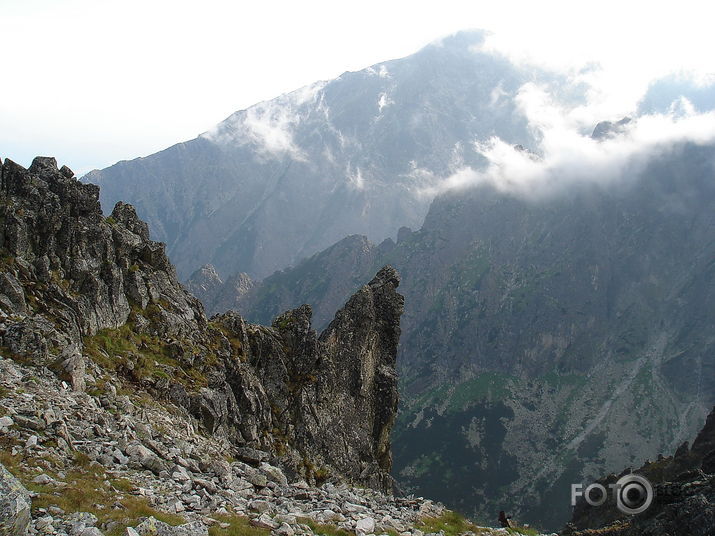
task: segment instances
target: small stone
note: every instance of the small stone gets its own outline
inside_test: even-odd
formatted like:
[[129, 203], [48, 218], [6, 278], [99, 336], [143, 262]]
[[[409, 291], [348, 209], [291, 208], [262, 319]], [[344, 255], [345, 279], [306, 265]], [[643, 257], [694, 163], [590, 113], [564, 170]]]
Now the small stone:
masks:
[[271, 465], [264, 462], [260, 464], [259, 468], [268, 479], [280, 485], [285, 486], [288, 484], [287, 478], [286, 477], [280, 468]]
[[125, 465], [129, 463], [129, 458], [124, 455], [119, 449], [115, 449], [112, 454], [114, 459], [117, 463], [121, 465]]
[[287, 514], [279, 514], [275, 516], [274, 515], [273, 520], [277, 523], [285, 523], [290, 525], [294, 525], [297, 521], [295, 516]]
[[373, 534], [375, 530], [375, 520], [370, 517], [360, 518], [356, 523], [355, 530], [357, 534]]
[[153, 472], [154, 474], [159, 475], [167, 470], [165, 462], [156, 456], [154, 455], [143, 459], [140, 462], [143, 467]]
[[285, 523], [283, 523], [272, 533], [276, 536], [294, 536], [295, 532], [291, 526]]
[[270, 505], [267, 501], [261, 500], [253, 500], [249, 505], [249, 509], [256, 511], [260, 513], [264, 513], [270, 509]]
[[13, 425], [14, 423], [13, 419], [11, 417], [7, 416], [2, 416], [4, 417], [0, 417], [0, 428], [7, 428]]
[[257, 487], [266, 487], [268, 484], [268, 480], [265, 475], [264, 475], [257, 470], [249, 467], [249, 469], [247, 470], [244, 478], [253, 485]]
[[190, 480], [191, 479], [190, 475], [186, 472], [185, 468], [177, 465], [174, 471], [171, 473], [171, 477], [174, 481], [182, 483]]
[[31, 481], [34, 483], [42, 485], [46, 485], [53, 481], [52, 480], [49, 476], [45, 474], [42, 474], [37, 476]]
[[45, 516], [38, 518], [35, 522], [35, 528], [39, 531], [46, 532], [50, 529], [49, 533], [53, 531], [52, 522], [54, 521], [53, 517], [48, 515], [49, 516]]
[[193, 480], [194, 486], [202, 488], [206, 490], [209, 494], [214, 494], [218, 491], [216, 485], [212, 482], [208, 480], [198, 478]]
[[256, 519], [252, 519], [250, 522], [251, 525], [260, 528], [271, 529], [275, 529], [279, 527], [279, 524], [274, 522], [267, 514], [263, 514]]
[[135, 528], [140, 536], [208, 536], [208, 530], [205, 524], [199, 521], [195, 521], [176, 526], [171, 526], [150, 516]]
[[245, 461], [249, 463], [258, 463], [268, 459], [269, 456], [267, 452], [257, 450], [249, 447], [240, 447], [236, 449], [236, 457], [241, 460]]
[[103, 534], [98, 528], [94, 527], [87, 527], [79, 533], [79, 536], [104, 536]]
[[35, 435], [31, 435], [26, 442], [25, 447], [25, 449], [30, 449], [36, 447], [38, 443], [38, 437]]

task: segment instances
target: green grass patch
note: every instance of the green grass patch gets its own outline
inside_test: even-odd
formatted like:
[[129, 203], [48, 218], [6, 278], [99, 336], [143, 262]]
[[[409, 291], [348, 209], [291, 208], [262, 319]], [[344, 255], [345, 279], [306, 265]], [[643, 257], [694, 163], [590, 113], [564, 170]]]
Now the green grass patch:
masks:
[[[121, 536], [127, 526], [136, 526], [141, 518], [150, 516], [174, 526], [187, 522], [183, 517], [158, 511], [151, 507], [146, 498], [127, 494], [134, 487], [128, 480], [120, 479], [108, 480], [105, 469], [97, 464], [92, 464], [88, 457], [81, 453], [76, 453], [72, 464], [65, 466], [61, 460], [46, 459], [35, 457], [28, 457], [21, 454], [13, 456], [4, 442], [0, 449], [0, 463], [19, 479], [27, 489], [37, 494], [32, 503], [32, 510], [54, 506], [63, 509], [66, 513], [81, 512], [88, 512], [97, 516], [100, 524], [114, 522], [112, 529], [106, 532], [107, 536]], [[57, 481], [46, 485], [32, 483], [33, 478], [39, 474], [38, 469]], [[60, 469], [65, 471], [64, 477], [59, 478], [58, 473]]]
[[309, 518], [298, 518], [297, 521], [302, 524], [306, 525], [311, 528], [311, 529], [316, 536], [353, 536], [353, 533], [334, 525], [318, 523]]
[[556, 371], [552, 371], [541, 378], [544, 382], [556, 387], [568, 386], [581, 387], [587, 384], [587, 379], [585, 376], [576, 374], [560, 374]]
[[201, 371], [193, 367], [183, 367], [176, 359], [171, 356], [169, 348], [159, 337], [142, 334], [135, 331], [132, 320], [118, 328], [109, 328], [100, 330], [96, 335], [84, 337], [84, 350], [96, 363], [105, 369], [114, 372], [122, 371], [135, 381], [141, 381], [147, 379], [166, 379], [170, 378], [183, 384], [189, 388], [203, 387], [207, 385], [207, 379]]
[[255, 527], [251, 525], [248, 517], [228, 514], [230, 515], [214, 515], [211, 517], [221, 522], [229, 524], [229, 527], [223, 528], [217, 525], [208, 528], [209, 536], [268, 536], [272, 533], [269, 529]]
[[414, 527], [426, 533], [437, 533], [441, 531], [444, 533], [444, 536], [456, 536], [462, 533], [471, 531], [477, 534], [486, 532], [488, 530], [477, 526], [456, 512], [447, 510], [441, 516], [437, 517], [424, 518]]
[[115, 479], [110, 479], [110, 484], [111, 482], [112, 487], [118, 491], [127, 493], [132, 491], [137, 488], [133, 483], [128, 480], [124, 478], [119, 478]]
[[486, 399], [492, 401], [504, 400], [510, 393], [508, 385], [512, 379], [510, 377], [496, 373], [490, 372], [485, 372], [474, 378], [456, 386], [450, 398], [449, 409], [453, 411], [462, 411], [469, 403]]

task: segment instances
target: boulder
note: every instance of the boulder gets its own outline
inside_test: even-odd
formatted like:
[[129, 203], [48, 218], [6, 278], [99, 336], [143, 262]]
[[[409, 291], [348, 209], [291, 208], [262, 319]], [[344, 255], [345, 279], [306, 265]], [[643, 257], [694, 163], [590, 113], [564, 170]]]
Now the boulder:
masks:
[[0, 463], [0, 536], [22, 536], [26, 534], [30, 520], [31, 512], [31, 501], [29, 491]]
[[172, 526], [164, 522], [158, 520], [153, 517], [149, 517], [134, 529], [141, 536], [208, 536], [208, 527], [200, 521], [196, 521], [176, 526]]

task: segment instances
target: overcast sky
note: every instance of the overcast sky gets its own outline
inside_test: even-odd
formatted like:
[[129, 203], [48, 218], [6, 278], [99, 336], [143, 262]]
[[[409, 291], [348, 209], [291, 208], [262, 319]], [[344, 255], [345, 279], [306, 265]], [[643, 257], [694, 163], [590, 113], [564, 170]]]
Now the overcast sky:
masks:
[[2, 55], [0, 82], [0, 154], [27, 166], [35, 154], [53, 155], [80, 174], [121, 160], [143, 156], [198, 135], [237, 110], [318, 80], [334, 78], [347, 70], [358, 70], [375, 63], [408, 55], [433, 40], [461, 29], [484, 28], [492, 32], [489, 44], [520, 61], [530, 61], [561, 69], [575, 69], [596, 60], [602, 67], [591, 80], [595, 87], [594, 100], [604, 114], [627, 113], [650, 79], [678, 70], [693, 71], [703, 76], [715, 74], [714, 8], [711, 2], [547, 1], [386, 1], [338, 2], [334, 1], [262, 2], [153, 0], [0, 0], [0, 48]]

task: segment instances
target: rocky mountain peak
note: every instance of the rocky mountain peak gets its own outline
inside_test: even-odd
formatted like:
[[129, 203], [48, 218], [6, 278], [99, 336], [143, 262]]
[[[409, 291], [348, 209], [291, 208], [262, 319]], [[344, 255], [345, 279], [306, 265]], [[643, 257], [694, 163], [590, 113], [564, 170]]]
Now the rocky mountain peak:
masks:
[[624, 131], [627, 126], [632, 120], [630, 117], [625, 117], [616, 122], [608, 121], [603, 121], [598, 123], [594, 128], [591, 137], [596, 140], [601, 140], [613, 137]]
[[[207, 319], [200, 302], [179, 283], [162, 243], [151, 241], [147, 224], [139, 219], [133, 206], [119, 201], [108, 218], [101, 215], [98, 186], [78, 182], [68, 167], [58, 168], [54, 158], [38, 157], [27, 170], [7, 159], [2, 165], [0, 197], [2, 272], [0, 276], [0, 345], [4, 356], [31, 367], [48, 367], [79, 391], [101, 393], [119, 388], [142, 391], [159, 403], [180, 407], [205, 434], [225, 440], [236, 456], [248, 447], [274, 458], [289, 474], [301, 476], [310, 482], [347, 481], [387, 491], [391, 490], [389, 440], [397, 399], [395, 363], [403, 298], [395, 291], [400, 279], [394, 269], [385, 267], [347, 303], [328, 332], [319, 337], [311, 327], [312, 310], [306, 305], [275, 317], [272, 327], [249, 325], [233, 311]], [[219, 280], [217, 272], [207, 265], [196, 278], [206, 285]], [[250, 280], [238, 273], [235, 284], [250, 288]]]
[[82, 179], [101, 185], [103, 206], [107, 213], [119, 199], [135, 204], [141, 217], [150, 223], [154, 238], [164, 241], [183, 281], [209, 261], [222, 277], [241, 271], [258, 280], [300, 262], [352, 233], [362, 235], [379, 244], [401, 226], [420, 227], [428, 209], [433, 187], [463, 167], [481, 168], [486, 163], [473, 142], [498, 137], [511, 144], [534, 145], [535, 139], [514, 99], [521, 85], [534, 78], [546, 81], [554, 77], [545, 73], [529, 73], [504, 57], [481, 48], [485, 33], [477, 31], [457, 33], [430, 44], [409, 57], [378, 63], [356, 72], [347, 72], [332, 80], [319, 82], [238, 111], [196, 139], [174, 145], [158, 153], [91, 172]]

